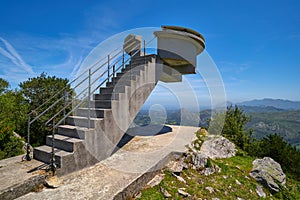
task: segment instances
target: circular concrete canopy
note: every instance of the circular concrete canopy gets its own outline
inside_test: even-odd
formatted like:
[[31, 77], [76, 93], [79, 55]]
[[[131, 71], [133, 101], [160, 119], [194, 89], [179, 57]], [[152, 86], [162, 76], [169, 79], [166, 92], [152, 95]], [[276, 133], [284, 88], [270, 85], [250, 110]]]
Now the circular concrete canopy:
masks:
[[191, 29], [186, 28], [177, 26], [162, 26], [162, 30], [153, 32], [158, 39], [157, 42], [158, 55], [160, 59], [166, 65], [175, 69], [182, 74], [196, 74], [195, 67], [197, 64], [197, 55], [204, 51], [205, 45], [205, 41], [203, 36], [199, 33]]
[[189, 28], [178, 26], [161, 26], [163, 30], [169, 30], [174, 31], [175, 34], [184, 34], [184, 35], [189, 37], [197, 42], [201, 47], [198, 47], [198, 51], [197, 52], [198, 54], [202, 52], [205, 47], [205, 40], [203, 36], [203, 35], [196, 31]]

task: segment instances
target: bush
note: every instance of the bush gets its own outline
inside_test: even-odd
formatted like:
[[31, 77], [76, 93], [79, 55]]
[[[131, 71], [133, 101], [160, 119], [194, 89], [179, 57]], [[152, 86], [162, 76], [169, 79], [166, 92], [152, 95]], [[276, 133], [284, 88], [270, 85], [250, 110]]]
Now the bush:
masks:
[[284, 171], [292, 175], [295, 179], [300, 180], [300, 152], [295, 149], [297, 148], [292, 146], [287, 142], [279, 135], [277, 134], [273, 134], [275, 135], [269, 135], [262, 139], [262, 140], [252, 144], [252, 150], [249, 154], [260, 157], [270, 157], [272, 158], [279, 163]]
[[[57, 113], [65, 106], [62, 98], [64, 94], [63, 92], [56, 96], [54, 95], [67, 86], [68, 82], [68, 79], [59, 78], [54, 76], [48, 76], [44, 72], [41, 75], [37, 77], [31, 78], [19, 84], [20, 88], [20, 93], [23, 95], [27, 102], [29, 111], [33, 111], [41, 105], [46, 101], [49, 100], [47, 104], [42, 107], [34, 112], [31, 116], [31, 120], [40, 114], [45, 110], [51, 106], [56, 101], [60, 100], [58, 103], [42, 116], [33, 123], [31, 124], [30, 133], [30, 142], [32, 146], [39, 146], [45, 144], [46, 140], [46, 136], [52, 133], [52, 126], [45, 126], [45, 123]], [[63, 116], [63, 111], [55, 118], [57, 123]], [[72, 97], [72, 92], [69, 85], [66, 89], [66, 92], [70, 92], [69, 97]], [[23, 128], [22, 136], [26, 136], [28, 134], [23, 130], [28, 130]], [[66, 111], [67, 112], [71, 111], [69, 107]], [[27, 121], [25, 125], [27, 128]]]
[[[216, 114], [213, 119], [209, 122], [213, 127], [210, 131], [221, 129], [221, 135], [225, 137], [234, 143], [240, 148], [243, 150], [247, 149], [252, 139], [252, 129], [245, 133], [245, 125], [250, 119], [238, 106], [232, 107], [234, 106], [231, 106], [227, 107], [227, 111], [224, 113], [216, 113]], [[224, 120], [224, 124], [220, 121]]]
[[22, 139], [18, 138], [13, 135], [13, 131], [8, 127], [0, 127], [0, 159], [3, 159], [19, 155], [24, 153], [22, 149], [23, 145]]
[[[279, 163], [284, 171], [289, 174], [293, 176], [295, 179], [300, 180], [300, 152], [296, 148], [292, 146], [287, 142], [278, 134], [268, 135], [261, 140], [256, 140], [252, 135], [252, 130], [245, 132], [245, 125], [251, 118], [246, 115], [238, 106], [229, 106], [225, 114], [225, 119], [223, 128], [221, 134], [225, 137], [232, 141], [237, 146], [243, 151], [240, 152], [245, 152], [250, 155], [256, 157], [270, 157]], [[222, 113], [216, 115], [215, 120], [221, 118]], [[220, 123], [214, 123], [217, 124], [222, 124]]]

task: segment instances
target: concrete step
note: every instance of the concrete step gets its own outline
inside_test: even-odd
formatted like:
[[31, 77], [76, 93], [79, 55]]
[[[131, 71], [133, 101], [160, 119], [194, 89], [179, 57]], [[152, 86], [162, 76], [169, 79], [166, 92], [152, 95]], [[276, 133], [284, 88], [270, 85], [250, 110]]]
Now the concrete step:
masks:
[[[69, 116], [67, 119], [67, 124], [75, 126], [84, 127], [88, 127], [88, 119], [87, 117], [77, 116]], [[95, 123], [99, 122], [103, 120], [103, 118], [90, 118], [90, 128], [94, 128], [95, 127]]]
[[121, 76], [123, 77], [115, 77], [111, 79], [111, 82], [118, 82], [120, 80], [124, 81], [127, 80], [136, 80], [137, 76], [141, 75], [140, 74], [140, 70], [138, 70], [134, 71], [130, 72], [132, 73], [128, 72], [127, 71], [126, 75]]
[[58, 128], [58, 134], [70, 137], [82, 139], [85, 139], [86, 132], [87, 133], [91, 131], [95, 131], [93, 129], [89, 129], [85, 127], [74, 126], [70, 125], [60, 125]]
[[132, 58], [131, 61], [132, 62], [145, 61], [149, 62], [153, 61], [154, 58], [155, 60], [156, 55], [153, 54], [151, 55], [152, 54], [144, 56], [136, 57]]
[[144, 71], [145, 69], [145, 65], [142, 66], [141, 64], [140, 66], [130, 67], [131, 66], [124, 68], [126, 69], [122, 69], [122, 72], [129, 76], [130, 73], [139, 75], [139, 74], [141, 70]]
[[[69, 152], [73, 152], [77, 144], [82, 143], [83, 140], [76, 138], [74, 138], [62, 135], [55, 134], [54, 137], [54, 146], [55, 148], [63, 150]], [[52, 135], [48, 135], [46, 138], [46, 145], [51, 146], [52, 146]]]
[[122, 76], [126, 73], [120, 72], [119, 72], [115, 75], [118, 77]]
[[91, 108], [99, 108], [110, 109], [111, 107], [111, 100], [92, 100], [90, 103]]
[[150, 62], [151, 61], [144, 60], [140, 60], [138, 61], [134, 61], [130, 62], [131, 67], [136, 68], [134, 67], [142, 66]]
[[108, 82], [106, 83], [106, 87], [114, 87], [115, 85], [122, 86], [130, 86], [132, 81], [131, 80], [123, 79], [125, 80], [121, 79], [116, 82]]
[[121, 85], [117, 85], [120, 87], [110, 87], [100, 88], [100, 94], [107, 94], [118, 93], [116, 94], [120, 93], [124, 93], [125, 91], [125, 87], [127, 86]]
[[[94, 94], [93, 97], [94, 100], [118, 100], [119, 98], [119, 94], [115, 93], [113, 95], [111, 94]], [[113, 86], [111, 85], [107, 86], [109, 87]], [[107, 82], [111, 84], [113, 83], [109, 82]]]
[[135, 57], [131, 60], [139, 60], [147, 58], [146, 59], [156, 58], [156, 54], [147, 54], [144, 56]]
[[[44, 145], [43, 146], [37, 147], [34, 148], [33, 153], [33, 158], [39, 161], [49, 164], [50, 162], [52, 149], [50, 146]], [[73, 153], [65, 151], [60, 149], [54, 148], [55, 156], [55, 162], [58, 167], [61, 167], [62, 160], [66, 158], [70, 157], [74, 154]]]
[[[111, 110], [108, 108], [90, 108], [90, 117], [95, 118], [104, 118], [104, 111], [107, 110]], [[77, 116], [88, 117], [89, 112], [88, 108], [79, 108], [76, 113]], [[102, 100], [100, 101], [104, 101], [106, 100]], [[112, 100], [107, 100], [110, 101]], [[98, 99], [97, 101], [99, 101]]]

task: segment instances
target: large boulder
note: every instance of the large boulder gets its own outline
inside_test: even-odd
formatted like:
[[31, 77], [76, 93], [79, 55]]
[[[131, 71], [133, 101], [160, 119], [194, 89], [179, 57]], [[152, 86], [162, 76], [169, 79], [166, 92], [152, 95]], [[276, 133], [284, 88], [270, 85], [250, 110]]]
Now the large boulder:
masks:
[[199, 171], [199, 173], [204, 174], [207, 176], [221, 171], [221, 168], [217, 166], [217, 165], [210, 161], [210, 159], [221, 158], [225, 158], [233, 156], [235, 153], [235, 145], [232, 143], [227, 139], [223, 137], [216, 137], [214, 136], [209, 139], [203, 142], [203, 143], [200, 149], [201, 150], [197, 150], [200, 146], [198, 147], [197, 148], [198, 143], [193, 143], [190, 147], [185, 157], [185, 160], [187, 164], [188, 162], [190, 167]]
[[265, 157], [262, 159], [257, 159], [253, 161], [253, 167], [251, 173], [250, 171], [250, 176], [256, 179], [256, 181], [260, 182], [261, 183], [267, 188], [272, 191], [277, 192], [280, 190], [280, 186], [276, 183], [282, 184], [280, 185], [285, 185], [286, 181], [286, 176], [282, 170], [280, 164], [273, 160], [273, 159], [269, 157]]
[[228, 158], [234, 156], [236, 152], [235, 145], [234, 143], [230, 142], [227, 138], [220, 136], [216, 137], [213, 137], [205, 141], [202, 145], [200, 150], [201, 154], [205, 155], [210, 158], [212, 159], [221, 158]]

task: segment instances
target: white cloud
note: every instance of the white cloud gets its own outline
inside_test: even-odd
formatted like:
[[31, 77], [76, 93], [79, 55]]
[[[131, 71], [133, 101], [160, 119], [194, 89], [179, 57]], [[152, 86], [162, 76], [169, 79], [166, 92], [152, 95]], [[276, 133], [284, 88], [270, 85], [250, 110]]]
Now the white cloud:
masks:
[[[83, 36], [78, 36], [78, 39], [74, 38], [69, 35], [65, 35], [61, 38], [52, 38], [34, 37], [26, 35], [19, 35], [17, 34], [9, 40], [17, 44], [17, 48], [14, 48], [7, 39], [0, 37], [0, 77], [1, 77], [9, 81], [12, 87], [16, 87], [21, 82], [31, 77], [36, 76], [42, 72], [46, 72], [47, 74], [70, 79], [74, 78], [82, 63], [85, 57], [93, 47], [93, 43], [98, 40], [98, 43], [101, 38], [91, 38]], [[35, 64], [32, 66], [26, 63], [27, 62]], [[22, 49], [19, 51], [15, 50], [17, 49]]]
[[15, 66], [20, 68], [24, 70], [26, 72], [32, 75], [34, 72], [32, 68], [32, 66], [28, 65], [22, 58], [12, 45], [6, 40], [4, 38], [0, 37], [0, 42], [1, 40], [5, 47], [5, 49], [1, 47], [0, 48], [0, 53], [7, 58], [10, 59], [11, 62], [15, 64]]

